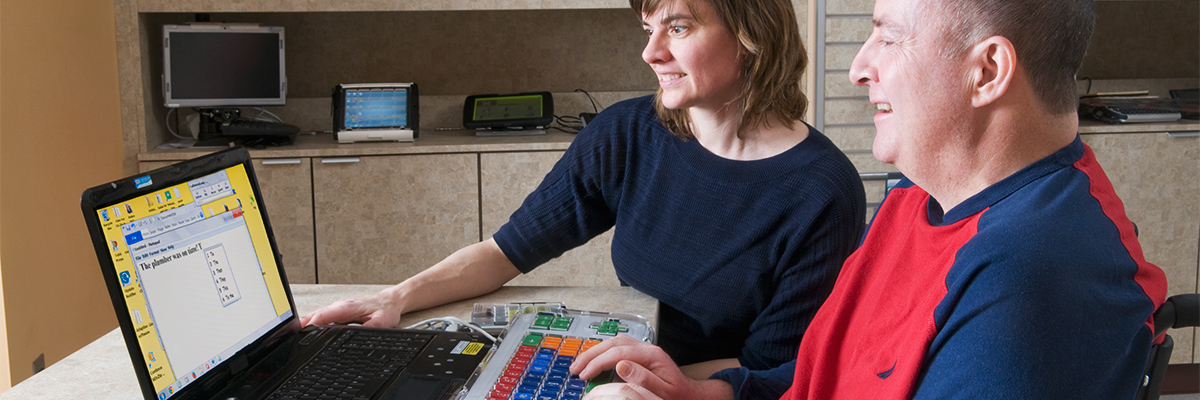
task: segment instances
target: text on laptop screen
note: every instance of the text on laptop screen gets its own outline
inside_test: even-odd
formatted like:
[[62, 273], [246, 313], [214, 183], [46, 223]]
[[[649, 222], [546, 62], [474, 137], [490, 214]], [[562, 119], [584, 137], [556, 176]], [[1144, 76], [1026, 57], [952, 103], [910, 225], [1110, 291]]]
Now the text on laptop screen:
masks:
[[96, 211], [102, 226], [144, 358], [160, 399], [167, 398], [293, 315], [268, 238], [259, 207], [244, 166], [236, 165], [215, 173]]

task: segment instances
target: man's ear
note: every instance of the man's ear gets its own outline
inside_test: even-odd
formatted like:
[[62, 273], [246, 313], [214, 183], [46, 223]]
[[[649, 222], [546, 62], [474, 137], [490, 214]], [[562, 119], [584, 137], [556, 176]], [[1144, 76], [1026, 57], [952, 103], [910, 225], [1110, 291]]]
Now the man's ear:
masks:
[[973, 107], [982, 107], [993, 103], [1007, 93], [1015, 78], [1017, 66], [1017, 59], [1014, 47], [1008, 39], [1000, 36], [992, 36], [980, 42], [969, 51], [967, 60], [971, 81], [971, 102]]

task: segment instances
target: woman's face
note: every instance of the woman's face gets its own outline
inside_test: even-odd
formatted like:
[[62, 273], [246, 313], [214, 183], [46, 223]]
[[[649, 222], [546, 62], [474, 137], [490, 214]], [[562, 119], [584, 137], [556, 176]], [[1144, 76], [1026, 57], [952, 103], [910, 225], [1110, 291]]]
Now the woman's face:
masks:
[[694, 16], [682, 0], [667, 3], [651, 14], [643, 16], [643, 27], [650, 38], [642, 54], [643, 58], [651, 67], [657, 76], [662, 92], [661, 100], [664, 106], [670, 109], [697, 108], [717, 111], [733, 100], [742, 89], [742, 64], [738, 42], [730, 30], [725, 27], [711, 5], [706, 1], [693, 1]]

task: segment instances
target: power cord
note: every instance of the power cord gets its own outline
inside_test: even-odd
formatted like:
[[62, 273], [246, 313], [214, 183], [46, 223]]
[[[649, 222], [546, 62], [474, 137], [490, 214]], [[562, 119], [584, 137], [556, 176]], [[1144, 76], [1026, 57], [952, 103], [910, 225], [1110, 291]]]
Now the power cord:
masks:
[[438, 330], [443, 331], [458, 331], [464, 327], [482, 335], [493, 342], [497, 342], [496, 338], [475, 324], [469, 323], [458, 318], [448, 316], [439, 318], [430, 318], [407, 327], [406, 329]]
[[580, 113], [579, 116], [564, 116], [554, 115], [555, 121], [558, 125], [549, 127], [550, 129], [554, 129], [568, 133], [579, 133], [587, 124], [598, 113], [600, 108], [595, 100], [590, 93], [583, 89], [575, 89], [574, 92], [579, 92], [585, 94], [593, 107], [593, 113]]
[[549, 128], [558, 130], [569, 133], [577, 133], [582, 130], [583, 126], [581, 119], [575, 116], [562, 116], [554, 115], [555, 121], [559, 126], [550, 126]]
[[598, 109], [597, 104], [593, 97], [586, 90], [580, 89], [576, 89], [573, 91], [577, 92], [581, 92], [585, 94], [588, 98], [591, 103], [592, 104], [594, 113], [599, 113]]
[[168, 112], [165, 117], [164, 123], [170, 133], [175, 137], [181, 139], [189, 140], [193, 140], [194, 138], [186, 136], [183, 136], [177, 133], [175, 128], [177, 124], [171, 124], [171, 115], [176, 112], [177, 108], [170, 108]]
[[[268, 111], [263, 108], [259, 107], [253, 107], [253, 109], [259, 111], [259, 114], [252, 119], [256, 121], [282, 123], [282, 119], [275, 114]], [[268, 115], [273, 118], [267, 118], [263, 115]]]

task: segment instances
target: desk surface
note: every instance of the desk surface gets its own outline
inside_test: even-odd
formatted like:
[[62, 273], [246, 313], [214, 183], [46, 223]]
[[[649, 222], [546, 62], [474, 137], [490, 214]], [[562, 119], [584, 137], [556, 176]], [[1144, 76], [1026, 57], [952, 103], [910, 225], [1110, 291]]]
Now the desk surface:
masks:
[[[0, 400], [34, 399], [136, 399], [141, 397], [137, 380], [120, 330], [116, 329], [0, 395]], [[656, 300], [629, 287], [532, 287], [506, 286], [495, 292], [479, 297], [404, 315], [401, 325], [415, 323], [428, 318], [451, 316], [468, 319], [474, 303], [502, 303], [526, 301], [543, 301], [564, 302], [568, 307], [586, 310], [619, 312], [642, 315], [655, 324], [658, 307]], [[388, 286], [382, 285], [292, 285], [296, 306], [301, 315], [338, 300], [357, 297], [377, 292]]]

